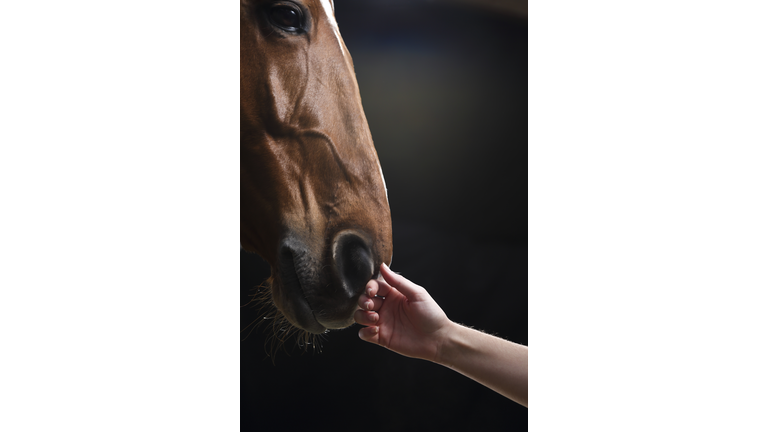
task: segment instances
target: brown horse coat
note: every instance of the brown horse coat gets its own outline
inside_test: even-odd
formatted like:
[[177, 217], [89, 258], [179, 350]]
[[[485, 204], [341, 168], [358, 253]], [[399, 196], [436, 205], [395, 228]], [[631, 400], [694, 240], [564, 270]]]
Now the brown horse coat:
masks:
[[350, 325], [358, 296], [381, 262], [390, 262], [392, 254], [391, 219], [383, 176], [364, 113], [350, 55], [339, 33], [330, 0], [255, 1], [241, 0], [241, 247], [262, 256], [272, 267], [271, 287], [274, 304], [293, 325], [311, 333], [321, 333], [330, 328], [342, 328]]

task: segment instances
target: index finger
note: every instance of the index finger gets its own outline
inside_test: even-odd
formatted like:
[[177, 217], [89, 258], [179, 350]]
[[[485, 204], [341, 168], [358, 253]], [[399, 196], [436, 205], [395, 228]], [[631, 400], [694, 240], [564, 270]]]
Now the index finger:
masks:
[[393, 272], [386, 264], [382, 263], [381, 266], [381, 273], [386, 283], [387, 288], [394, 288], [410, 300], [423, 300], [424, 288], [417, 285], [404, 277]]

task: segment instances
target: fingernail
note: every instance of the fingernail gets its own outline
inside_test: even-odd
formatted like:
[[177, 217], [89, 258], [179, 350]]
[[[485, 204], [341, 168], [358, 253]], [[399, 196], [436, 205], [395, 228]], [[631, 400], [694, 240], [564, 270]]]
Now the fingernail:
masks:
[[372, 301], [368, 301], [365, 303], [367, 311], [368, 310], [372, 310], [373, 306], [373, 302]]

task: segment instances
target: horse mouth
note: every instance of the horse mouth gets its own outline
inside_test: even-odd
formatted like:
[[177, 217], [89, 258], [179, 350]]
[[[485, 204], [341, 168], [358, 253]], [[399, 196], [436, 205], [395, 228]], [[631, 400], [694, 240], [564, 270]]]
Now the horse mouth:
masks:
[[303, 264], [307, 259], [304, 254], [297, 253], [286, 247], [280, 252], [279, 264], [280, 285], [274, 288], [281, 292], [274, 297], [279, 298], [278, 306], [286, 317], [293, 325], [310, 333], [321, 334], [327, 330], [317, 319], [306, 295], [307, 290], [312, 284], [312, 279], [308, 273], [312, 273]]

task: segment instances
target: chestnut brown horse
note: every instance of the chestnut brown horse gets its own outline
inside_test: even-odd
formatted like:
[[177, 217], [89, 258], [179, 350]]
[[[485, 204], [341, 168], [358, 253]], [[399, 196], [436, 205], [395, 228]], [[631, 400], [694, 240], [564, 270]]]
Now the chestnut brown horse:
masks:
[[383, 176], [363, 109], [350, 55], [340, 35], [334, 15], [332, 0], [241, 0], [241, 248], [256, 252], [271, 265], [271, 301], [290, 324], [311, 334], [352, 325], [357, 298], [382, 262], [390, 263], [392, 254], [391, 218]]

